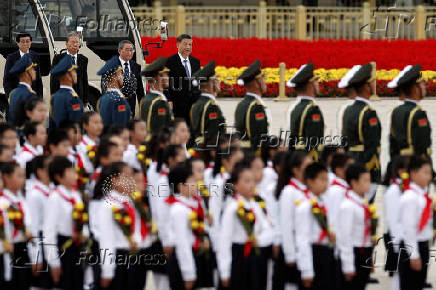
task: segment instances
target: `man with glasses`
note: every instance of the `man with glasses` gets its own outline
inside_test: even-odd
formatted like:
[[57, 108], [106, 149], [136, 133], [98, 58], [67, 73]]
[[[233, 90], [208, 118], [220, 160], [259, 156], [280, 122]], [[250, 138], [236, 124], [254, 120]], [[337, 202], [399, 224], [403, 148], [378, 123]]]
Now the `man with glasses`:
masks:
[[43, 87], [42, 80], [39, 67], [40, 65], [39, 58], [38, 54], [30, 50], [32, 41], [31, 35], [27, 33], [21, 33], [16, 36], [16, 42], [18, 47], [18, 51], [12, 53], [7, 56], [4, 72], [3, 79], [3, 84], [5, 92], [6, 97], [9, 98], [11, 91], [17, 87], [19, 82], [18, 75], [14, 74], [10, 74], [9, 72], [16, 62], [25, 54], [29, 54], [32, 60], [32, 62], [36, 64], [34, 68], [36, 72], [36, 77], [31, 86], [34, 91], [36, 92], [37, 96], [42, 97], [43, 95]]
[[[76, 71], [77, 75], [77, 83], [73, 87], [75, 91], [79, 96], [86, 108], [89, 102], [95, 108], [97, 100], [89, 100], [89, 90], [87, 69], [88, 63], [88, 58], [83, 55], [78, 53], [80, 48], [80, 40], [79, 35], [75, 32], [71, 32], [67, 34], [66, 43], [66, 52], [61, 53], [54, 56], [52, 63], [52, 67], [59, 63], [62, 58], [67, 54], [71, 56], [73, 60], [74, 65], [78, 67]], [[59, 80], [55, 75], [50, 75], [50, 91], [51, 95], [55, 94], [59, 90], [60, 86]]]

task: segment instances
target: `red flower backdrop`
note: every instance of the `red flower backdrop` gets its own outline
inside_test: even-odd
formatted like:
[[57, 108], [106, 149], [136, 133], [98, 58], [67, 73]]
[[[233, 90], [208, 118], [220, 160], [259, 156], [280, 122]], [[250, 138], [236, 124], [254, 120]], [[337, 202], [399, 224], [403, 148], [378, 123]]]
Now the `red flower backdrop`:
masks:
[[[333, 40], [303, 41], [288, 39], [234, 39], [212, 38], [194, 38], [193, 55], [200, 59], [202, 66], [214, 58], [217, 66], [234, 67], [238, 68], [249, 65], [256, 59], [260, 59], [263, 68], [272, 67], [278, 67], [279, 62], [285, 62], [287, 68], [297, 68], [301, 65], [310, 61], [314, 63], [316, 68], [332, 69], [349, 68], [356, 64], [360, 64], [375, 61], [378, 69], [401, 69], [409, 64], [422, 64], [424, 70], [436, 70], [436, 56], [433, 51], [436, 46], [436, 39], [420, 41], [406, 40]], [[147, 64], [161, 56], [169, 56], [177, 52], [176, 38], [170, 38], [161, 49], [151, 48], [150, 55], [146, 57]], [[337, 81], [325, 81], [320, 83], [321, 95], [326, 96], [344, 96], [344, 91], [337, 88]], [[237, 85], [222, 84], [223, 90], [220, 96], [231, 97], [244, 96], [244, 88]], [[396, 95], [394, 91], [386, 87], [387, 81], [377, 80], [377, 94], [384, 96]], [[268, 83], [268, 89], [267, 96], [278, 96], [278, 83]], [[428, 95], [436, 95], [436, 85], [435, 81], [428, 81], [427, 90]], [[143, 37], [142, 43], [159, 41], [159, 38], [149, 38]], [[293, 90], [286, 88], [287, 95], [292, 94]]]

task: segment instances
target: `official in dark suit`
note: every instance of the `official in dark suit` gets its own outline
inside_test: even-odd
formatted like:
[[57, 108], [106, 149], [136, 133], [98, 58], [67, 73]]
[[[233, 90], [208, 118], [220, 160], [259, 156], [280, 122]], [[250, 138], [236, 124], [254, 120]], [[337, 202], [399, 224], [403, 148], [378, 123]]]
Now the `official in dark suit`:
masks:
[[[86, 106], [90, 101], [95, 105], [97, 100], [88, 100], [89, 93], [88, 78], [87, 70], [88, 62], [88, 58], [83, 55], [78, 53], [80, 48], [80, 41], [79, 36], [76, 32], [71, 32], [67, 35], [66, 44], [67, 51], [63, 53], [55, 55], [52, 62], [52, 67], [58, 64], [61, 59], [67, 54], [71, 56], [75, 65], [79, 68], [76, 69], [77, 77], [77, 83], [73, 85], [74, 90], [79, 96], [82, 101]], [[59, 90], [60, 86], [59, 80], [57, 76], [51, 75], [50, 78], [50, 91], [51, 95], [55, 94]]]
[[6, 97], [9, 98], [11, 91], [17, 87], [19, 82], [18, 75], [9, 73], [10, 70], [14, 65], [23, 55], [27, 53], [31, 56], [32, 62], [38, 64], [34, 68], [36, 72], [36, 79], [32, 83], [32, 88], [38, 96], [43, 97], [43, 86], [40, 72], [39, 65], [40, 64], [38, 54], [30, 50], [31, 46], [32, 38], [30, 34], [26, 33], [19, 33], [16, 38], [16, 42], [19, 50], [15, 52], [8, 55], [5, 66], [3, 78], [3, 84], [5, 92]]
[[[141, 75], [141, 66], [135, 62], [133, 58], [135, 51], [134, 45], [128, 40], [123, 40], [119, 42], [118, 48], [119, 58], [119, 63], [122, 67], [124, 80], [121, 90], [122, 93], [128, 101], [131, 109], [131, 114], [134, 115], [136, 106], [136, 99], [139, 105], [140, 100], [144, 97], [144, 90]], [[107, 81], [104, 80], [104, 76], [103, 74], [101, 83], [102, 89], [102, 93], [104, 94], [106, 90], [107, 85]]]
[[183, 34], [177, 38], [177, 43], [178, 53], [171, 56], [167, 59], [167, 63], [166, 65], [170, 71], [169, 72], [170, 84], [169, 82], [168, 97], [169, 101], [173, 103], [173, 112], [175, 118], [180, 117], [184, 118], [187, 124], [190, 124], [190, 119], [189, 115], [192, 105], [195, 103], [199, 96], [193, 93], [192, 83], [190, 81], [191, 75], [200, 69], [200, 61], [196, 58], [190, 55], [192, 51], [192, 43], [193, 41], [191, 35]]

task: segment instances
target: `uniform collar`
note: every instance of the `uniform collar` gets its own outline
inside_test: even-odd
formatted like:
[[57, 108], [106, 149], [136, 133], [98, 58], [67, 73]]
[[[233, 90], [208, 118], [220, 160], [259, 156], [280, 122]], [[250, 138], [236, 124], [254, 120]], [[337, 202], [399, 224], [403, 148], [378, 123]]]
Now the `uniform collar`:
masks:
[[130, 203], [130, 198], [129, 198], [115, 190], [111, 190], [106, 197], [111, 204], [113, 204], [121, 206], [126, 202]]
[[353, 200], [359, 202], [361, 204], [366, 204], [365, 199], [357, 194], [357, 193], [352, 190], [349, 190], [348, 192], [348, 196]]
[[196, 200], [191, 197], [189, 197], [189, 198], [179, 194], [176, 195], [177, 199], [178, 199], [182, 202], [190, 206], [196, 207], [198, 203]]
[[339, 183], [344, 186], [349, 187], [348, 183], [343, 179], [339, 177], [336, 175], [335, 174], [335, 179], [333, 180], [335, 180]]
[[96, 145], [96, 141], [95, 143], [87, 134], [84, 134], [82, 137], [82, 142], [86, 144], [86, 145], [90, 145], [92, 146]]
[[60, 85], [60, 88], [62, 88], [70, 90], [73, 92], [75, 92], [75, 91], [72, 87], [64, 85]]
[[161, 97], [166, 101], [167, 101], [167, 99], [165, 95], [161, 92], [153, 89], [150, 89], [149, 92], [155, 94], [159, 95]]
[[18, 83], [25, 86], [30, 90], [32, 90], [31, 86], [28, 84], [24, 82], [20, 82]]
[[302, 100], [308, 100], [314, 102], [315, 102], [315, 98], [308, 96], [297, 96]]
[[58, 185], [57, 188], [57, 190], [61, 192], [64, 195], [69, 198], [73, 197], [72, 196], [72, 195], [71, 191], [66, 188], [66, 187], [62, 185]]
[[249, 92], [248, 92], [245, 94], [253, 97], [259, 101], [262, 105], [265, 105], [265, 103], [259, 95]]
[[3, 190], [3, 194], [7, 197], [7, 199], [14, 203], [18, 202], [19, 200], [19, 198], [18, 197], [20, 193], [15, 194], [8, 189], [4, 188]]
[[130, 66], [130, 62], [129, 64], [130, 61], [127, 61], [123, 60], [120, 56], [119, 58], [120, 62], [124, 70], [125, 65], [123, 64], [127, 63], [128, 65], [129, 66]]
[[48, 186], [44, 184], [39, 180], [35, 178], [33, 182], [33, 188], [37, 188], [39, 191], [38, 187], [42, 189], [45, 192], [50, 193], [51, 189], [50, 186]]
[[216, 102], [216, 100], [215, 96], [214, 96], [211, 94], [205, 93], [201, 93], [202, 96], [205, 96]]
[[189, 60], [189, 55], [186, 59], [184, 58], [183, 57], [179, 52], [178, 54], [183, 65], [185, 59], [186, 61], [187, 59], [187, 63], [191, 62]]
[[417, 105], [418, 105], [418, 101], [410, 99], [407, 99], [407, 97], [404, 101], [404, 102], [408, 102], [413, 103]]
[[297, 185], [299, 189], [304, 190], [306, 189], [306, 185], [302, 183], [298, 180], [296, 178], [292, 177], [291, 180], [292, 181]]
[[413, 182], [410, 183], [410, 188], [414, 191], [420, 195], [424, 195], [426, 193], [425, 189], [424, 189], [415, 183]]
[[107, 88], [106, 92], [112, 92], [110, 91], [115, 92], [117, 92], [120, 96], [124, 96], [123, 95], [120, 89], [114, 88]]
[[38, 155], [43, 153], [43, 151], [42, 146], [38, 145], [39, 146], [35, 147], [29, 144], [28, 141], [26, 141], [23, 146], [24, 147], [28, 149], [29, 151], [35, 155]]
[[370, 101], [361, 97], [357, 96], [356, 95], [355, 101], [360, 101], [365, 103], [370, 106], [371, 105]]

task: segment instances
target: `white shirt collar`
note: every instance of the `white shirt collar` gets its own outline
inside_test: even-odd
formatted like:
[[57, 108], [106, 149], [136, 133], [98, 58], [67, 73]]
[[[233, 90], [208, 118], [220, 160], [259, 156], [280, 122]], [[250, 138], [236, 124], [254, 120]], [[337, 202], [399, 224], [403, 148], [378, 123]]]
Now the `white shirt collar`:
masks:
[[32, 90], [31, 86], [28, 84], [24, 82], [19, 82], [19, 84], [21, 84], [25, 86], [29, 89]]
[[356, 95], [355, 101], [359, 101], [358, 100], [363, 102], [367, 104], [367, 105], [371, 105], [370, 101], [361, 97], [357, 96]]
[[63, 88], [68, 89], [74, 92], [76, 91], [72, 88], [72, 87], [64, 85], [60, 85], [60, 88]]
[[418, 105], [418, 101], [406, 98], [404, 101], [410, 102], [415, 104]]
[[39, 180], [35, 178], [33, 182], [33, 187], [34, 189], [36, 185], [37, 186], [41, 188], [43, 190], [49, 193], [50, 193], [51, 189], [49, 185], [46, 185]]
[[201, 93], [202, 96], [205, 96], [211, 99], [216, 102], [216, 100], [215, 96], [214, 96], [211, 94], [205, 93]]
[[166, 102], [167, 100], [167, 99], [165, 95], [161, 92], [153, 89], [150, 89], [149, 92], [152, 93], [156, 94], [162, 97], [162, 99], [163, 97]]
[[348, 183], [343, 179], [336, 175], [335, 176], [335, 180], [339, 183], [347, 187], [349, 187]]
[[3, 189], [3, 194], [14, 203], [18, 202], [20, 200], [18, 199], [19, 193], [17, 194], [15, 194], [8, 189], [6, 188]]
[[363, 204], [364, 202], [365, 204], [365, 202], [364, 198], [360, 196], [355, 192], [353, 190], [349, 190], [348, 193], [348, 194], [353, 200]]
[[34, 154], [37, 155], [39, 155], [43, 153], [43, 149], [42, 146], [38, 145], [39, 146], [35, 147], [28, 143], [28, 141], [26, 141], [23, 146], [24, 147], [25, 147]]
[[29, 50], [26, 52], [25, 53], [20, 50], [19, 49], [20, 57], [21, 57], [25, 54], [29, 53], [30, 51]]
[[306, 99], [304, 100], [308, 100], [314, 102], [315, 102], [315, 99], [313, 97], [307, 96], [298, 96], [301, 100]]
[[247, 92], [246, 95], [252, 96], [258, 100], [262, 105], [265, 105], [264, 101], [262, 99], [259, 95], [249, 92]]
[[71, 56], [75, 57], [76, 61], [77, 59], [77, 57], [78, 53], [74, 54], [74, 55], [70, 53], [67, 51], [67, 54]]
[[418, 194], [423, 195], [425, 194], [425, 189], [424, 189], [415, 183], [413, 182], [410, 183], [410, 187], [414, 192], [415, 190]]
[[89, 145], [93, 146], [97, 144], [86, 134], [85, 133], [82, 137], [83, 141], [80, 141], [85, 144], [86, 142], [86, 145]]
[[130, 65], [129, 61], [127, 61], [123, 60], [120, 56], [119, 58], [120, 62], [124, 70], [124, 63], [127, 63], [130, 67]]
[[187, 63], [191, 62], [189, 60], [189, 55], [186, 59], [184, 58], [183, 57], [179, 52], [178, 54], [179, 56], [183, 65], [185, 59], [186, 61], [187, 59]]
[[298, 187], [299, 188], [302, 190], [305, 190], [306, 189], [306, 185], [302, 183], [297, 179], [293, 177], [291, 179]]

